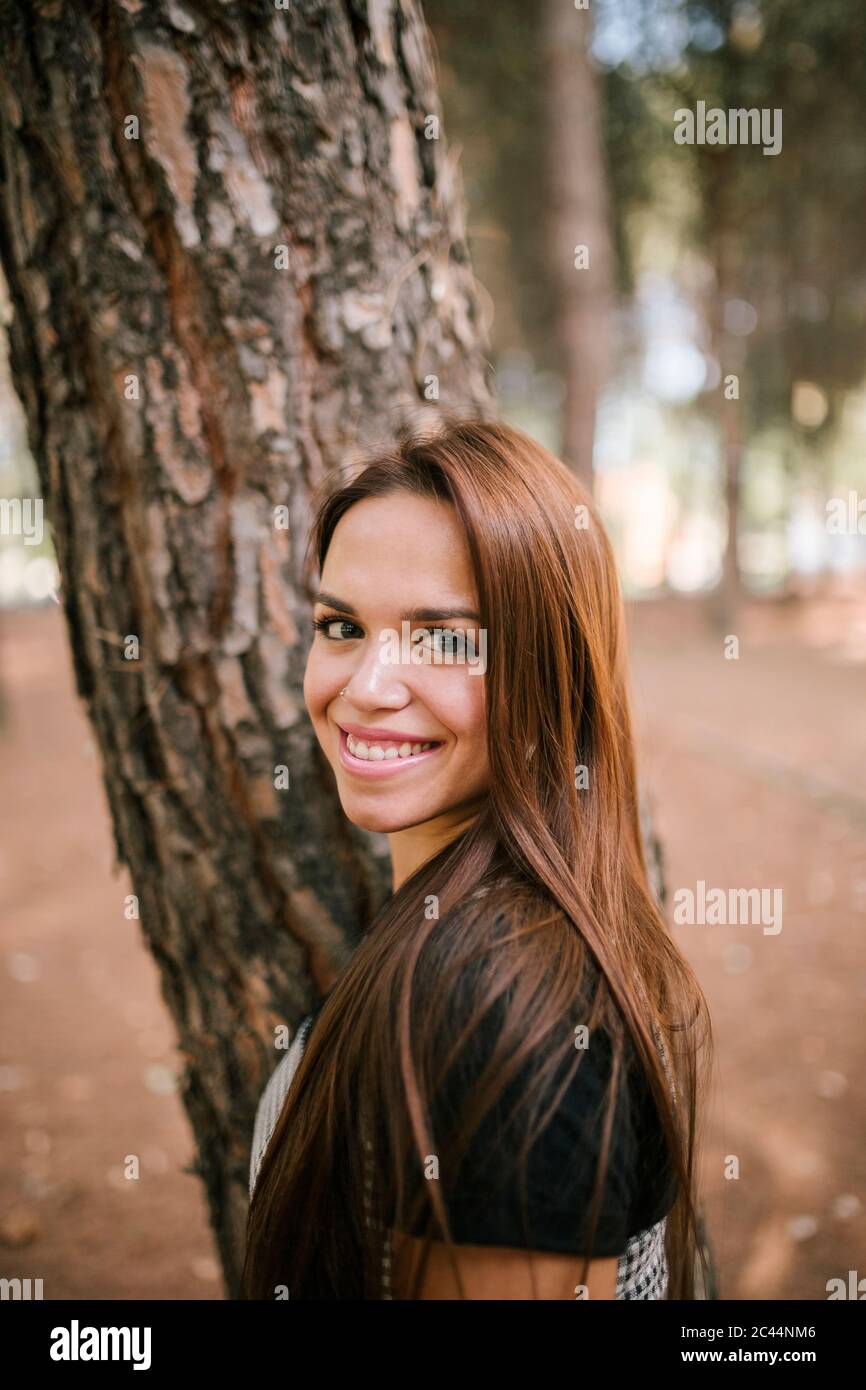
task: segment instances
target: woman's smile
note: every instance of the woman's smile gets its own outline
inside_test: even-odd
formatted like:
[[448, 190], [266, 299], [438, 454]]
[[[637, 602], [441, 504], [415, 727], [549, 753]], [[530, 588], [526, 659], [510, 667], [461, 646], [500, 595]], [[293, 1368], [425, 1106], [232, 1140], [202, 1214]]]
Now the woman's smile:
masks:
[[443, 742], [438, 742], [403, 739], [384, 740], [380, 738], [375, 740], [357, 738], [338, 725], [340, 762], [352, 774], [366, 778], [378, 778], [391, 776], [418, 767], [445, 746]]

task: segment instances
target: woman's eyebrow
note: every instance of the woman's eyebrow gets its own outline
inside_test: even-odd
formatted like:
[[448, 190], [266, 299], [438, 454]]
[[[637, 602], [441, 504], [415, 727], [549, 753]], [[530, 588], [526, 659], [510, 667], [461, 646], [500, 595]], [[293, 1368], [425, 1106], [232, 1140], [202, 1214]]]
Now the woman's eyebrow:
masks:
[[[462, 618], [480, 622], [479, 615], [470, 609], [458, 606], [445, 608], [414, 608], [401, 615], [401, 620], [425, 623], [455, 618]], [[318, 591], [313, 601], [328, 606], [357, 617], [357, 611], [352, 605], [325, 591]]]

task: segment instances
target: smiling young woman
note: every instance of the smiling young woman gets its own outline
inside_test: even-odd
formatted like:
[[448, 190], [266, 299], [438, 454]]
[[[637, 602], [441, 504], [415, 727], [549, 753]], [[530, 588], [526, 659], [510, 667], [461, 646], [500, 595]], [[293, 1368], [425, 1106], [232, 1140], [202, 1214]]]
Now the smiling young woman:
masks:
[[696, 1194], [696, 1118], [709, 1062], [710, 1024], [701, 988], [672, 940], [649, 887], [641, 841], [625, 671], [622, 606], [610, 547], [591, 501], [566, 466], [525, 435], [500, 423], [450, 420], [434, 434], [408, 435], [324, 500], [310, 538], [319, 576], [304, 693], [309, 716], [351, 822], [389, 837], [393, 889], [335, 984], [304, 1022], [261, 1097], [254, 1136], [244, 1286], [246, 1297], [337, 1298], [692, 1298], [699, 1241]]

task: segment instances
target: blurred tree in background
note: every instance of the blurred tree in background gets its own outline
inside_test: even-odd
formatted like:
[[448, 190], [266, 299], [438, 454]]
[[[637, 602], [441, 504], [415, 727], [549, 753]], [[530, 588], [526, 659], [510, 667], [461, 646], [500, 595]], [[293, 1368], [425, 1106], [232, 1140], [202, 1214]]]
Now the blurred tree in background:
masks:
[[[654, 452], [676, 495], [680, 516], [701, 507], [719, 526], [719, 562], [694, 587], [717, 585], [717, 614], [726, 624], [737, 600], [743, 563], [752, 589], [778, 588], [796, 567], [825, 566], [835, 558], [825, 528], [825, 503], [834, 491], [866, 484], [866, 404], [863, 369], [866, 340], [866, 7], [838, 0], [817, 6], [805, 0], [593, 0], [590, 14], [553, 0], [534, 12], [512, 0], [491, 8], [475, 0], [429, 0], [427, 8], [442, 66], [442, 92], [452, 135], [462, 143], [474, 263], [496, 306], [492, 336], [505, 408], [583, 468], [568, 404], [579, 400], [585, 418], [607, 359], [607, 330], [591, 330], [607, 300], [614, 353], [608, 377], [608, 417], [624, 418], [650, 398], [649, 428], [628, 437], [633, 463], [662, 415]], [[710, 108], [782, 111], [782, 150], [765, 156], [760, 145], [675, 143], [676, 110]], [[552, 23], [561, 34], [571, 20], [571, 38], [591, 33], [593, 82], [588, 89], [578, 46], [562, 70], [552, 58]], [[551, 245], [549, 224], [558, 211], [565, 220], [559, 247], [588, 242], [599, 270], [575, 271]], [[598, 353], [569, 352], [564, 320], [581, 316]], [[835, 556], [864, 564], [863, 544], [855, 535]], [[608, 456], [602, 408], [596, 440], [596, 465]], [[551, 181], [548, 151], [556, 144], [560, 179]], [[812, 497], [804, 540], [797, 510]], [[570, 201], [562, 195], [563, 181], [579, 191]], [[617, 261], [607, 274], [607, 241]]]
[[[734, 145], [696, 144], [676, 148], [688, 160], [697, 195], [689, 230], [694, 247], [703, 247], [712, 269], [705, 309], [712, 351], [724, 378], [730, 371], [739, 377], [740, 398], [727, 399], [720, 387], [711, 392], [720, 420], [729, 526], [723, 589], [729, 610], [738, 574], [736, 556], [743, 439], [776, 430], [783, 436], [782, 457], [790, 474], [809, 473], [825, 495], [832, 487], [828, 458], [848, 393], [862, 386], [866, 356], [866, 160], [866, 9], [838, 0], [816, 6], [805, 0], [765, 0], [761, 6], [726, 0], [689, 0], [673, 12], [684, 20], [686, 41], [681, 63], [655, 75], [660, 97], [683, 107], [768, 109], [781, 115], [782, 149], [776, 156]], [[660, 6], [645, 3], [647, 20], [658, 23]]]

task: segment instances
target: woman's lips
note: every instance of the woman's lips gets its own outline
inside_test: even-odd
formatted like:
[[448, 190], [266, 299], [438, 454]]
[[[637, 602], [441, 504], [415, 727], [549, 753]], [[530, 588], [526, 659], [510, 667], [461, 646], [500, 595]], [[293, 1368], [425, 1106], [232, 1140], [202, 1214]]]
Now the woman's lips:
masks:
[[415, 766], [438, 753], [444, 744], [440, 743], [429, 749], [404, 758], [398, 757], [378, 759], [373, 761], [358, 758], [349, 752], [346, 732], [339, 728], [339, 755], [341, 764], [348, 771], [358, 776], [368, 778], [388, 777]]

